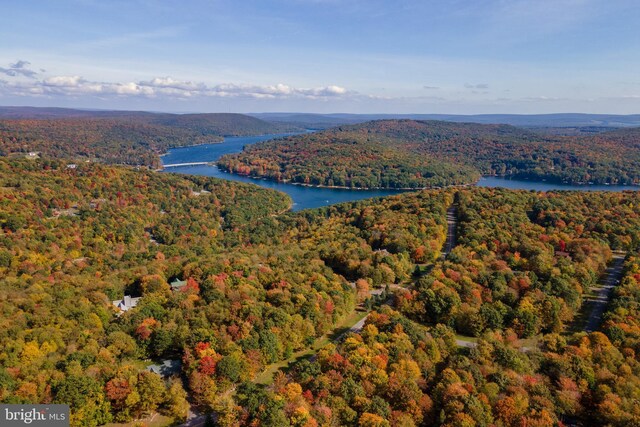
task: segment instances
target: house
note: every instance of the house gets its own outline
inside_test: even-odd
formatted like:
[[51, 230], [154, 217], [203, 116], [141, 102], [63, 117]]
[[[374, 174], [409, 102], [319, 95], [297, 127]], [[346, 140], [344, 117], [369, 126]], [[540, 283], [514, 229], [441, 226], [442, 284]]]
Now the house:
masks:
[[136, 306], [141, 298], [142, 297], [133, 297], [126, 295], [125, 295], [122, 300], [114, 301], [113, 300], [113, 305], [117, 308], [119, 309], [120, 313], [123, 313]]
[[171, 290], [175, 292], [181, 290], [185, 285], [186, 287], [187, 281], [185, 280], [180, 280], [176, 278], [171, 282], [170, 283]]
[[95, 209], [99, 206], [106, 203], [107, 201], [108, 200], [104, 198], [100, 198], [98, 199], [93, 199], [89, 204], [89, 205], [91, 209]]
[[146, 367], [146, 370], [157, 374], [163, 378], [166, 378], [176, 374], [179, 374], [181, 369], [181, 360], [174, 360], [168, 359], [162, 361], [158, 364], [150, 365]]
[[370, 296], [379, 296], [383, 294], [384, 290], [383, 288], [377, 288], [379, 289], [374, 289], [370, 290]]
[[198, 191], [192, 191], [191, 194], [193, 196], [197, 196], [195, 197], [205, 194], [209, 194], [212, 192], [205, 190], [202, 190]]

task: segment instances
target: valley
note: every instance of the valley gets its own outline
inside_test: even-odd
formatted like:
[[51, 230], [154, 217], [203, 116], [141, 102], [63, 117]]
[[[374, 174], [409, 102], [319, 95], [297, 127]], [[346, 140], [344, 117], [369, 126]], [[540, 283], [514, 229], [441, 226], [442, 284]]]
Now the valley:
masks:
[[[11, 402], [70, 402], [73, 425], [99, 425], [110, 422], [125, 423], [155, 414], [161, 422], [183, 422], [190, 412], [202, 424], [210, 412], [220, 425], [275, 425], [392, 423], [410, 425], [453, 422], [465, 414], [478, 425], [512, 425], [514, 419], [551, 426], [567, 419], [612, 424], [634, 420], [633, 389], [640, 381], [640, 366], [635, 359], [635, 313], [636, 253], [640, 240], [640, 195], [633, 191], [537, 191], [470, 186], [411, 191], [351, 190], [307, 187], [231, 175], [207, 164], [269, 141], [273, 146], [319, 135], [315, 134], [228, 137], [213, 144], [171, 149], [161, 160], [167, 164], [208, 163], [172, 167], [162, 173], [146, 168], [62, 159], [44, 152], [32, 159], [14, 155], [0, 159], [2, 248], [0, 252], [0, 298], [3, 350], [0, 354], [0, 399]], [[307, 203], [289, 188], [320, 193], [328, 207]], [[172, 373], [159, 375], [146, 367], [165, 364], [179, 367]], [[112, 301], [135, 299], [135, 306], [116, 309]], [[538, 403], [512, 409], [517, 399]], [[622, 374], [630, 387], [616, 386]], [[286, 190], [290, 195], [254, 184]], [[100, 146], [113, 150], [106, 139]]]

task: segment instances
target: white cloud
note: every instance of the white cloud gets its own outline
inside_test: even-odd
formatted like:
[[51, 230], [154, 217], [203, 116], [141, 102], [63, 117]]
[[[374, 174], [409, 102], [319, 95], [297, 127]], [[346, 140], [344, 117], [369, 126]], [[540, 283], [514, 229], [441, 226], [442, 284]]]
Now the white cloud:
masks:
[[81, 85], [87, 81], [79, 76], [56, 76], [54, 77], [47, 78], [42, 81], [42, 84], [46, 86], [59, 87], [77, 87]]
[[269, 85], [265, 86], [251, 85], [223, 84], [212, 87], [209, 94], [213, 96], [221, 96], [226, 97], [230, 96], [274, 99], [275, 98], [308, 98], [312, 99], [325, 98], [331, 98], [357, 95], [356, 93], [339, 86], [332, 85], [324, 87], [312, 88], [296, 88], [283, 84]]
[[332, 85], [332, 86], [323, 87], [319, 88], [300, 91], [308, 95], [324, 97], [325, 96], [338, 96], [343, 95], [347, 93], [346, 89], [341, 87]]
[[149, 81], [145, 81], [138, 83], [142, 86], [146, 86], [154, 88], [168, 89], [172, 89], [186, 91], [202, 91], [206, 90], [206, 86], [202, 83], [196, 83], [189, 81], [182, 81], [176, 80], [170, 77], [157, 77]]
[[0, 92], [9, 95], [26, 96], [31, 95], [54, 96], [62, 97], [67, 96], [73, 97], [86, 96], [145, 97], [149, 98], [162, 97], [180, 99], [199, 97], [224, 97], [262, 99], [319, 99], [357, 97], [358, 93], [336, 85], [312, 88], [297, 88], [281, 83], [273, 85], [254, 85], [227, 83], [209, 86], [201, 82], [186, 81], [175, 79], [171, 77], [156, 77], [149, 80], [134, 82], [102, 82], [90, 81], [78, 75], [48, 77], [40, 80], [20, 81], [9, 82], [0, 80]]
[[357, 97], [358, 93], [336, 85], [331, 85], [312, 88], [298, 88], [282, 83], [271, 85], [260, 85], [225, 83], [210, 86], [204, 83], [177, 79], [169, 76], [155, 77], [148, 80], [116, 82], [91, 81], [79, 75], [65, 75], [41, 76], [27, 67], [31, 64], [27, 61], [19, 60], [5, 68], [0, 67], [0, 72], [12, 78], [0, 81], [0, 94], [12, 96], [30, 96], [71, 97], [76, 98], [84, 96], [113, 97], [131, 97], [181, 99], [200, 97], [238, 98], [253, 99], [329, 99]]
[[154, 96], [155, 92], [153, 88], [148, 87], [132, 82], [127, 83], [119, 84], [108, 84], [102, 86], [102, 92], [106, 94], [129, 95], [133, 95]]

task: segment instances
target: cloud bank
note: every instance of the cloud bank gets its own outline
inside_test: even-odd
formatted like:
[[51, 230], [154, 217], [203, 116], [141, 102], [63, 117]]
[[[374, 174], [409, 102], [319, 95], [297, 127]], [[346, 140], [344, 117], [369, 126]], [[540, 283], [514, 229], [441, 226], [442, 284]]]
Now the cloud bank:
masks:
[[358, 93], [337, 85], [333, 85], [311, 88], [299, 88], [280, 83], [273, 85], [261, 85], [226, 83], [214, 85], [208, 85], [202, 82], [180, 80], [169, 77], [157, 77], [147, 80], [132, 82], [109, 82], [91, 81], [77, 75], [41, 77], [34, 71], [28, 68], [29, 62], [20, 60], [6, 68], [0, 67], [0, 73], [14, 78], [9, 81], [0, 79], [0, 94], [16, 96], [42, 96], [75, 97], [89, 96], [104, 97], [140, 97], [153, 98], [164, 97], [178, 99], [191, 99], [197, 97], [241, 98], [262, 99], [330, 99], [356, 97]]
[[124, 78], [120, 81], [105, 81], [100, 78], [87, 78], [80, 73], [57, 74], [35, 67], [25, 60], [18, 60], [0, 68], [0, 103], [7, 105], [61, 106], [91, 108], [141, 109], [159, 111], [281, 111], [326, 112], [344, 111], [368, 113], [404, 113], [431, 112], [468, 114], [488, 112], [533, 113], [565, 111], [602, 112], [604, 105], [611, 112], [637, 112], [639, 96], [635, 85], [627, 82], [625, 92], [615, 95], [574, 98], [563, 93], [559, 98], [551, 97], [540, 89], [505, 97], [511, 91], [483, 79], [454, 82], [448, 85], [418, 84], [401, 88], [400, 93], [364, 93], [333, 84], [322, 86], [300, 87], [281, 83], [269, 85], [231, 82], [215, 83], [183, 79], [167, 76], [133, 79]]

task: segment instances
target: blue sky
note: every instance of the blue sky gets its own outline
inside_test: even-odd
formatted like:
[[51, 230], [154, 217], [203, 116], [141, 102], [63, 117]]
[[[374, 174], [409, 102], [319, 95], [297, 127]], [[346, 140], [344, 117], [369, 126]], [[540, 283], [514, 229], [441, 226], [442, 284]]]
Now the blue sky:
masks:
[[253, 1], [67, 0], [45, 1], [0, 0], [0, 105], [23, 105], [129, 109], [182, 112], [249, 112], [282, 111], [377, 113], [532, 113], [577, 112], [632, 114], [640, 112], [640, 3], [636, 0], [392, 0], [273, 0]]

